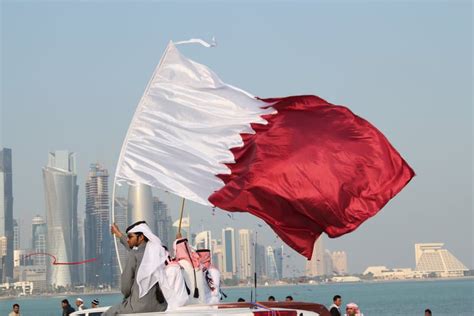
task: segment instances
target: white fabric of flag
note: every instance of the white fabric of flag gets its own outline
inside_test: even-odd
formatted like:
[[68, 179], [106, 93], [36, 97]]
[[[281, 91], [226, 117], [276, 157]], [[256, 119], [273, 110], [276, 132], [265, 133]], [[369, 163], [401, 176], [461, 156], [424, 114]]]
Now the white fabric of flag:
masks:
[[253, 133], [250, 123], [268, 124], [262, 115], [277, 113], [273, 108], [266, 108], [269, 104], [259, 100], [247, 92], [222, 82], [212, 70], [181, 55], [174, 44], [170, 42], [144, 93], [135, 113], [125, 139], [117, 167], [116, 180], [118, 184], [126, 182], [130, 184], [142, 183], [159, 188], [204, 205], [211, 205], [207, 197], [224, 186], [224, 182], [215, 175], [220, 174], [229, 174], [230, 170], [223, 164], [235, 162], [230, 148], [244, 146], [240, 133]]

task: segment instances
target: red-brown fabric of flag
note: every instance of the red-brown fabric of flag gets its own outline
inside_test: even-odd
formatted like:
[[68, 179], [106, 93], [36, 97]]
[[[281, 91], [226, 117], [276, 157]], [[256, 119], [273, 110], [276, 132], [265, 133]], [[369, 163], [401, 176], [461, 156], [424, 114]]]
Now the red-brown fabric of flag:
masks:
[[219, 175], [226, 185], [208, 198], [211, 203], [227, 211], [248, 212], [264, 220], [290, 246], [309, 259], [312, 254], [314, 243], [323, 231], [331, 237], [337, 237], [352, 231], [375, 214], [411, 180], [415, 173], [381, 132], [368, 122], [352, 113], [348, 108], [331, 104], [316, 96], [293, 96], [279, 99], [263, 99], [279, 112], [263, 117], [268, 121], [268, 125], [252, 124], [255, 134], [243, 134], [244, 146], [232, 149], [236, 163], [226, 164], [231, 170], [231, 175]]

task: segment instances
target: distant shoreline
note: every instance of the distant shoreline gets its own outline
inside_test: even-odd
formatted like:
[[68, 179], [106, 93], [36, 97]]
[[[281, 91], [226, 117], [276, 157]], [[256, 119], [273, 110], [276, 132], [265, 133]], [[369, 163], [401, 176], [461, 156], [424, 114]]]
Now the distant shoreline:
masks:
[[[334, 285], [349, 284], [384, 283], [421, 282], [445, 281], [460, 280], [474, 280], [474, 276], [465, 276], [463, 277], [441, 278], [410, 279], [400, 280], [363, 280], [356, 282], [324, 282], [309, 284], [311, 283], [291, 283], [283, 284], [259, 285], [258, 288], [270, 288], [274, 287], [297, 286], [317, 286]], [[81, 292], [55, 293], [41, 294], [37, 295], [15, 296], [0, 296], [0, 301], [15, 299], [30, 298], [55, 297], [59, 297], [87, 295], [111, 295], [120, 294], [120, 290], [110, 290], [112, 291], [94, 292], [87, 293]], [[254, 286], [246, 285], [238, 285], [234, 286], [226, 286], [220, 287], [223, 289], [247, 288], [251, 288]]]
[[[276, 284], [267, 285], [267, 286], [259, 284], [257, 288], [285, 287], [283, 286], [305, 286], [303, 285], [319, 286], [339, 284], [350, 284], [373, 283], [386, 283], [409, 282], [426, 282], [439, 281], [462, 280], [467, 280], [471, 279], [474, 280], [474, 276], [464, 276], [462, 277], [436, 278], [411, 279], [405, 279], [383, 280], [365, 280], [350, 282], [326, 282], [304, 283], [298, 283]], [[234, 286], [222, 286], [221, 289], [230, 288], [252, 288], [252, 285], [238, 285]]]

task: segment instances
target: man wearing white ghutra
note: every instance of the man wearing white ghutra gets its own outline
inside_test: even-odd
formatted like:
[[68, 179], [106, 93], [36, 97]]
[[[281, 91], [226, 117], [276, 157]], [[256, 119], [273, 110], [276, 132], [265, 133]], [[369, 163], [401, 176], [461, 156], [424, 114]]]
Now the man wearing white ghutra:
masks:
[[121, 276], [121, 291], [124, 296], [122, 303], [113, 306], [104, 313], [104, 316], [112, 316], [121, 313], [132, 313], [160, 311], [165, 311], [167, 307], [167, 303], [163, 295], [160, 285], [166, 284], [166, 278], [164, 270], [167, 257], [160, 239], [152, 233], [145, 221], [140, 221], [128, 227], [126, 231], [127, 235], [125, 236], [114, 223], [112, 226], [111, 231], [129, 251], [124, 269]]

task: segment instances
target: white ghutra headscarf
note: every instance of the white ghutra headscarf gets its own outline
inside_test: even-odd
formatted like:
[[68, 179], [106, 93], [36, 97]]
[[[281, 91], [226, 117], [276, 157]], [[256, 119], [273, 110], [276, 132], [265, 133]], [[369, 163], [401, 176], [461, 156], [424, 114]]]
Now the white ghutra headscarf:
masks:
[[158, 281], [161, 286], [167, 283], [164, 269], [167, 258], [166, 252], [162, 245], [161, 240], [154, 234], [152, 232], [146, 223], [142, 223], [129, 230], [128, 233], [143, 233], [144, 236], [148, 238], [143, 258], [137, 273], [136, 279], [139, 289], [139, 299], [146, 295], [149, 291]]

